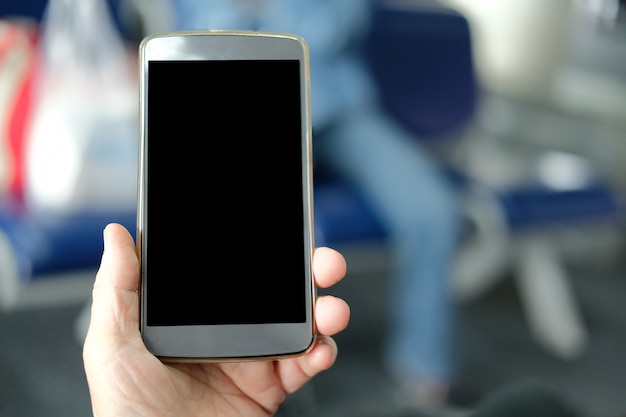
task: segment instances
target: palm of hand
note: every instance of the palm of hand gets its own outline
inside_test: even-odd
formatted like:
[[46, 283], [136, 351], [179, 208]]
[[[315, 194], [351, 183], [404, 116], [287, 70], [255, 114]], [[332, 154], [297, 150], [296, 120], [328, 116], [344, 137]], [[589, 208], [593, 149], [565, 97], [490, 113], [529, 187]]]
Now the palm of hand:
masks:
[[142, 345], [119, 352], [117, 357], [105, 364], [98, 378], [108, 389], [98, 391], [109, 398], [93, 398], [93, 402], [100, 400], [110, 404], [115, 404], [118, 409], [115, 415], [121, 415], [172, 416], [265, 416], [273, 415], [284, 400], [287, 394], [281, 383], [279, 371], [284, 364], [288, 365], [293, 359], [278, 361], [190, 364], [192, 363], [165, 364], [151, 354]]

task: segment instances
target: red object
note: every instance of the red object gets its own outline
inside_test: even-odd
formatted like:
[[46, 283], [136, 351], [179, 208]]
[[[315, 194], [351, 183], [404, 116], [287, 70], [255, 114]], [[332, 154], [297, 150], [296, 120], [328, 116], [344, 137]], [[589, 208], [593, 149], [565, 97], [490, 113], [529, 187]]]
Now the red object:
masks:
[[15, 198], [22, 199], [24, 190], [25, 162], [25, 153], [27, 134], [32, 108], [32, 88], [35, 72], [37, 58], [37, 27], [14, 23], [8, 23], [3, 38], [0, 43], [0, 59], [12, 48], [23, 48], [25, 53], [22, 59], [27, 60], [22, 67], [22, 72], [11, 76], [16, 82], [13, 98], [7, 101], [7, 125], [2, 127], [6, 134], [8, 156], [12, 163], [8, 178], [8, 193]]

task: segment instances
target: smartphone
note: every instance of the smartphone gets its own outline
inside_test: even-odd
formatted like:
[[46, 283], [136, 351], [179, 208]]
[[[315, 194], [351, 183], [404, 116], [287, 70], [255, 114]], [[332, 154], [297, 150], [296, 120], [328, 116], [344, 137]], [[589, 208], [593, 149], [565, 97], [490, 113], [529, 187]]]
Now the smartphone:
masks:
[[257, 32], [195, 31], [159, 34], [145, 38], [140, 45], [140, 143], [137, 245], [141, 263], [140, 324], [143, 340], [150, 351], [165, 361], [220, 361], [287, 357], [305, 353], [315, 341], [314, 310], [315, 290], [312, 271], [313, 237], [310, 90], [308, 47], [302, 38], [287, 34]]

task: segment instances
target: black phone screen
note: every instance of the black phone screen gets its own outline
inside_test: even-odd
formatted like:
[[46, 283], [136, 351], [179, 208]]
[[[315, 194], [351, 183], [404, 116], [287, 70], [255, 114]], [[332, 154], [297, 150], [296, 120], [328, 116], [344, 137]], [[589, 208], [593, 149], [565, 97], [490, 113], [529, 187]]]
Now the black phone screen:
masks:
[[144, 273], [147, 295], [146, 321], [149, 326], [279, 323], [297, 323], [306, 321], [305, 202], [303, 195], [303, 143], [300, 62], [296, 60], [149, 61], [147, 84], [147, 200]]

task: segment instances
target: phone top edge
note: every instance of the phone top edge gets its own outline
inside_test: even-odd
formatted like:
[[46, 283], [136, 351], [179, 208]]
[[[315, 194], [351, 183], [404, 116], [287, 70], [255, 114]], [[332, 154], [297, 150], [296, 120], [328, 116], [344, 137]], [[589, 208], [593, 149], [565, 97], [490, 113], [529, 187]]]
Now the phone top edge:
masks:
[[[166, 32], [149, 35], [142, 40], [139, 47], [140, 62], [144, 63], [155, 60], [230, 60], [241, 59], [246, 60], [279, 59], [297, 59], [308, 62], [309, 50], [308, 44], [302, 37], [292, 34], [276, 32], [219, 30], [196, 30], [192, 31]], [[308, 63], [304, 66], [308, 70]]]
[[177, 37], [198, 36], [216, 35], [219, 36], [242, 36], [257, 37], [278, 38], [291, 39], [297, 41], [306, 45], [304, 38], [296, 34], [281, 32], [258, 31], [244, 30], [221, 30], [212, 29], [210, 30], [191, 30], [179, 31], [161, 32], [148, 35], [142, 39], [139, 46], [143, 49], [144, 45], [153, 39]]

